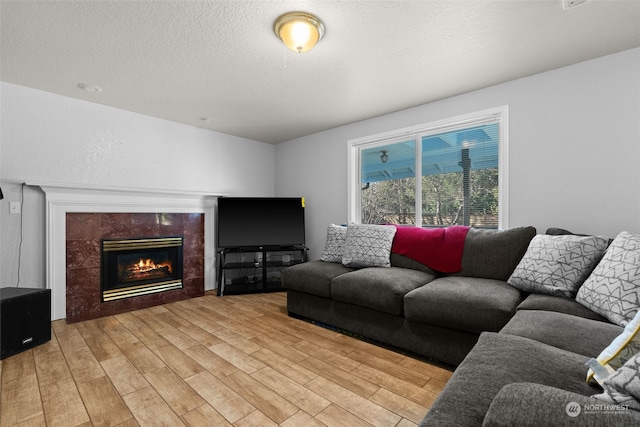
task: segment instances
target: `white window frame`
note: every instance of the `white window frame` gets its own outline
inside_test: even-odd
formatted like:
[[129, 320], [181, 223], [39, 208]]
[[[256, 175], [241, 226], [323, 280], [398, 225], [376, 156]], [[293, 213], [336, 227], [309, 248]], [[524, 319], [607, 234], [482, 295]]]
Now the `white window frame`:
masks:
[[[399, 140], [414, 136], [416, 140], [416, 171], [422, 171], [422, 150], [421, 137], [427, 134], [435, 134], [466, 127], [470, 127], [488, 121], [499, 122], [500, 143], [499, 148], [499, 176], [498, 180], [499, 194], [499, 229], [505, 229], [509, 227], [509, 139], [509, 105], [502, 106], [450, 118], [354, 139], [348, 141], [348, 179], [347, 204], [348, 210], [347, 217], [349, 223], [361, 223], [361, 202], [360, 197], [361, 175], [361, 158], [360, 154], [363, 149], [373, 148], [391, 143], [395, 140]], [[420, 211], [422, 203], [421, 179], [416, 179], [416, 213]], [[416, 215], [416, 226], [422, 226], [422, 215]]]

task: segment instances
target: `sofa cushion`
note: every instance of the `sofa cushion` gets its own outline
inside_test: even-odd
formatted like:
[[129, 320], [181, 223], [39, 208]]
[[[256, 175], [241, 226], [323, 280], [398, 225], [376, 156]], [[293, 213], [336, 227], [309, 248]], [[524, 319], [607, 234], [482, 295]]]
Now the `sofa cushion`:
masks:
[[530, 241], [536, 234], [536, 229], [530, 226], [501, 230], [492, 230], [471, 228], [466, 235], [462, 259], [462, 270], [452, 275], [459, 276], [493, 279], [506, 281], [510, 276], [526, 251]]
[[344, 266], [338, 263], [333, 263], [316, 260], [291, 266], [282, 271], [281, 279], [282, 287], [286, 289], [290, 289], [329, 298], [331, 297], [331, 282], [334, 278], [346, 273], [353, 271], [353, 269]]
[[504, 326], [500, 333], [520, 336], [532, 339], [562, 349], [587, 356], [592, 357], [602, 351], [615, 337], [621, 333], [622, 328], [611, 323], [598, 321], [551, 311], [529, 310], [518, 310], [514, 317]]
[[602, 316], [590, 310], [572, 299], [542, 294], [529, 294], [523, 302], [518, 305], [517, 310], [539, 310], [559, 312], [594, 320], [609, 322], [608, 320]]
[[494, 398], [505, 385], [518, 382], [533, 382], [562, 389], [586, 396], [593, 394], [596, 390], [588, 385], [584, 380], [587, 357], [563, 350], [525, 338], [506, 334], [482, 333], [476, 345], [459, 366], [420, 424], [422, 426], [452, 426], [461, 427], [480, 426]]
[[[546, 229], [545, 234], [550, 235], [565, 235], [586, 236], [591, 236], [588, 234], [584, 234], [574, 233], [568, 230], [560, 228], [554, 227], [553, 227]], [[610, 244], [613, 240], [612, 238], [608, 238], [608, 244]]]
[[558, 388], [529, 382], [507, 384], [503, 387], [493, 400], [483, 422], [482, 427], [510, 427], [514, 426], [525, 427], [555, 426], [598, 427], [624, 427], [640, 424], [640, 412], [622, 409], [595, 410], [591, 408], [599, 403], [592, 398]]
[[[622, 332], [608, 345], [600, 353], [597, 358], [598, 363], [613, 370], [617, 370], [619, 368], [636, 354], [640, 353], [640, 312], [638, 312], [632, 321], [627, 324]], [[588, 382], [593, 379], [593, 371], [589, 370], [587, 377]]]
[[640, 308], [640, 270], [638, 266], [640, 262], [640, 236], [623, 231], [619, 233], [609, 247], [602, 259], [577, 293], [576, 301], [621, 326], [625, 326], [635, 315]]
[[433, 275], [437, 275], [435, 271], [425, 265], [406, 256], [392, 252], [390, 256], [390, 262], [392, 267], [406, 268], [425, 272]]
[[321, 257], [321, 261], [342, 263], [344, 245], [346, 240], [346, 227], [333, 224], [328, 226], [325, 246]]
[[479, 333], [483, 331], [499, 331], [508, 321], [512, 317], [521, 298], [521, 293], [503, 281], [497, 280], [460, 277], [451, 276], [438, 278], [427, 285], [412, 291], [406, 295], [404, 301], [406, 319], [412, 322], [426, 323], [469, 332]]
[[435, 275], [419, 271], [394, 267], [386, 268], [378, 268], [372, 267], [358, 270], [336, 277], [331, 284], [332, 299], [396, 315], [403, 315], [403, 298], [406, 293], [419, 287], [433, 280]]
[[589, 236], [584, 237], [572, 235], [553, 236], [549, 235], [537, 235], [531, 241], [525, 254], [508, 280], [509, 284], [523, 291], [573, 298], [582, 284], [589, 275], [606, 250], [608, 243], [608, 238]]
[[397, 230], [395, 226], [364, 224], [350, 224], [347, 228], [345, 245], [343, 251], [342, 263], [348, 267], [360, 268], [367, 267], [390, 267], [390, 253], [394, 236]]

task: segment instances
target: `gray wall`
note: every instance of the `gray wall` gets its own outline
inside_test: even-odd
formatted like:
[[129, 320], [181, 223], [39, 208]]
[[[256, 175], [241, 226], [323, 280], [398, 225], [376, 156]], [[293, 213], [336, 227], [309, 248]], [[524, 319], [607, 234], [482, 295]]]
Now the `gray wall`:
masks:
[[613, 237], [621, 230], [640, 233], [640, 49], [634, 49], [564, 68], [532, 76], [297, 139], [276, 146], [275, 188], [278, 196], [305, 196], [307, 203], [307, 239], [312, 258], [320, 257], [325, 241], [326, 225], [347, 222], [347, 140], [452, 117], [503, 105], [509, 105], [510, 122], [509, 195], [509, 226], [534, 225], [541, 234], [549, 227], [564, 227], [576, 232], [601, 234]]
[[[217, 133], [1, 82], [0, 181], [6, 198], [0, 202], [0, 286], [16, 285], [17, 273], [20, 215], [9, 215], [9, 201], [20, 199], [20, 182], [33, 181], [224, 192], [234, 195], [269, 196], [305, 196], [307, 209], [307, 239], [313, 259], [321, 256], [327, 224], [347, 222], [347, 140], [505, 105], [510, 105], [509, 226], [533, 225], [541, 232], [554, 225], [576, 231], [614, 236], [621, 230], [640, 233], [640, 48], [549, 72], [540, 74], [293, 140], [275, 146]], [[42, 286], [44, 282], [44, 196], [36, 189], [26, 188], [25, 196], [21, 286]], [[141, 169], [130, 154], [146, 157], [147, 163]], [[165, 169], [175, 161], [183, 167], [176, 169]]]

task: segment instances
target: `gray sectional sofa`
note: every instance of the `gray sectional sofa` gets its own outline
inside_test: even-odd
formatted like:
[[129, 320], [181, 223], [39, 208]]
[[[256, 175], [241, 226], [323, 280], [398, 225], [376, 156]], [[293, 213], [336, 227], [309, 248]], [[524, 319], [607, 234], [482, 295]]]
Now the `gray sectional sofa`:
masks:
[[517, 306], [523, 299], [521, 292], [506, 283], [536, 233], [534, 227], [522, 227], [501, 231], [472, 229], [467, 233], [462, 260], [462, 271], [443, 276], [426, 266], [405, 256], [394, 253], [390, 254], [391, 268], [349, 268], [342, 264], [317, 260], [287, 268], [282, 274], [282, 285], [287, 291], [287, 307], [290, 314], [314, 320], [336, 327], [452, 365], [459, 364], [475, 344], [482, 331], [499, 331], [515, 313]]
[[351, 268], [337, 262], [313, 261], [288, 268], [282, 273], [282, 285], [287, 291], [287, 307], [290, 315], [315, 321], [341, 329], [451, 365], [456, 371], [422, 422], [421, 426], [457, 426], [578, 425], [611, 426], [640, 425], [640, 413], [623, 405], [603, 406], [603, 401], [590, 397], [603, 391], [586, 381], [587, 361], [597, 356], [626, 329], [575, 300], [575, 294], [565, 295], [553, 287], [543, 292], [527, 292], [508, 282], [515, 269], [522, 266], [522, 259], [536, 233], [534, 227], [521, 227], [505, 230], [469, 229], [465, 239], [460, 271], [443, 274], [403, 255], [390, 253], [390, 267]]

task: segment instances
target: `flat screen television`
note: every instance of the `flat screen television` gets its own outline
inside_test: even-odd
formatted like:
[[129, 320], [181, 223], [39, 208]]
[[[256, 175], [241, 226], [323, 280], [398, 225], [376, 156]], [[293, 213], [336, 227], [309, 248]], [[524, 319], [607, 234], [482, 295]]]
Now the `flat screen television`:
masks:
[[305, 242], [305, 219], [304, 198], [234, 197], [222, 197], [218, 199], [217, 218], [217, 239], [218, 249], [250, 247], [279, 248], [295, 246], [303, 246]]

